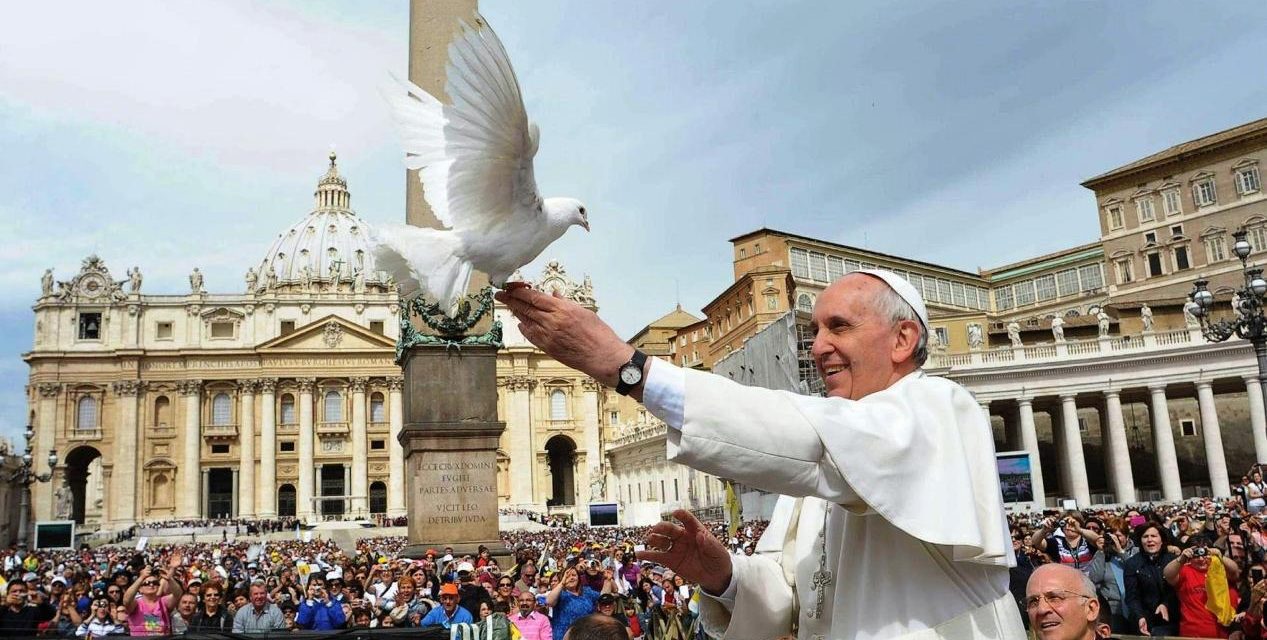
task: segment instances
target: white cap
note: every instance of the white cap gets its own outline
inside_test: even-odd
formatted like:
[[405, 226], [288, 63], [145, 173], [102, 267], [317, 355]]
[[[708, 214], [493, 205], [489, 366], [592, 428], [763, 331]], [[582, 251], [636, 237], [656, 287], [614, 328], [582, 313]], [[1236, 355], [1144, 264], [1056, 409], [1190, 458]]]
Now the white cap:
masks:
[[469, 562], [462, 562], [457, 565], [456, 571], [460, 572], [474, 572], [474, 566]]
[[856, 272], [873, 276], [882, 280], [905, 301], [910, 305], [921, 322], [926, 333], [930, 330], [927, 309], [921, 295], [908, 281], [895, 273], [890, 271], [875, 269], [863, 269]]

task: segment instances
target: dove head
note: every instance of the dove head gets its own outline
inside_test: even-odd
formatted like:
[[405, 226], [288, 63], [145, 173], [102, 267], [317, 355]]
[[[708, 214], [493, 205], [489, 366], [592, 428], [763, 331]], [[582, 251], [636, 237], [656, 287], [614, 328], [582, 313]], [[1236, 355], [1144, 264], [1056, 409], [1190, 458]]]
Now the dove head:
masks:
[[544, 198], [543, 207], [550, 219], [566, 224], [567, 226], [576, 225], [580, 226], [588, 232], [590, 229], [588, 221], [586, 207], [578, 199], [562, 197]]

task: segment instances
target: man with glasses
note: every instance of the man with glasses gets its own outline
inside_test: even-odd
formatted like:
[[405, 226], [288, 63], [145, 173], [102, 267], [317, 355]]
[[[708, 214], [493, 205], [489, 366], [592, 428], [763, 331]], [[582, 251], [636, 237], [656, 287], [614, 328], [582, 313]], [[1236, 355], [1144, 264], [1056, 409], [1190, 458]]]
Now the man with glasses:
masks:
[[233, 620], [223, 602], [223, 591], [217, 583], [211, 583], [202, 589], [203, 605], [193, 616], [189, 623], [189, 632], [228, 632], [232, 630]]
[[1069, 566], [1057, 564], [1048, 564], [1035, 569], [1027, 585], [1025, 604], [1031, 629], [1039, 640], [1094, 640], [1097, 636], [1100, 603], [1095, 596], [1094, 584], [1080, 571]]
[[536, 611], [537, 599], [532, 593], [525, 591], [520, 593], [517, 599], [518, 610], [509, 616], [510, 620], [521, 633], [523, 640], [552, 640], [552, 629], [549, 619], [544, 615]]

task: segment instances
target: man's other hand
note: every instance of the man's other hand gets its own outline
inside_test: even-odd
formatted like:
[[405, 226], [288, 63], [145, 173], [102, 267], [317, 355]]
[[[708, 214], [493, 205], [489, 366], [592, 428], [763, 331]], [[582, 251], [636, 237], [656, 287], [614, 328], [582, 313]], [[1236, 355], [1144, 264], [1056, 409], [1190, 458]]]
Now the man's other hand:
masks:
[[679, 509], [672, 514], [682, 525], [666, 521], [653, 525], [646, 537], [647, 549], [637, 553], [638, 560], [646, 560], [668, 567], [688, 581], [700, 584], [708, 594], [719, 595], [729, 586], [732, 575], [732, 564], [730, 554], [724, 545], [687, 510]]

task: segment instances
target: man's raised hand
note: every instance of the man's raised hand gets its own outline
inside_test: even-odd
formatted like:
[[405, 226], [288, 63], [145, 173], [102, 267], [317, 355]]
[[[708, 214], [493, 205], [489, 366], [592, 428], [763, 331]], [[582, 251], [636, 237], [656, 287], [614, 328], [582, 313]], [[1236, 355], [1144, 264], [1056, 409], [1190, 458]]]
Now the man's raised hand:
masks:
[[632, 357], [633, 349], [593, 312], [558, 295], [549, 295], [524, 286], [496, 293], [496, 299], [506, 305], [519, 321], [518, 327], [525, 338], [563, 364], [587, 374], [608, 386], [616, 386], [619, 368]]
[[637, 558], [664, 565], [688, 581], [700, 584], [708, 594], [719, 595], [729, 586], [732, 573], [731, 557], [726, 547], [687, 510], [679, 509], [672, 514], [682, 525], [666, 521], [658, 523], [651, 527], [646, 539], [647, 549], [638, 553]]

